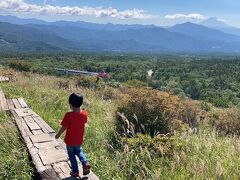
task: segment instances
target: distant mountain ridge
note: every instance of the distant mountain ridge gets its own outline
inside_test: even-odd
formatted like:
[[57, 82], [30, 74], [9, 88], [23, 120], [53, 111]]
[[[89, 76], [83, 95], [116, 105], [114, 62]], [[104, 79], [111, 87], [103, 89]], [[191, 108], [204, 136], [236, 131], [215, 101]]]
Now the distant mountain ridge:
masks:
[[169, 28], [163, 28], [152, 25], [138, 25], [104, 24], [100, 24], [77, 21], [79, 22], [58, 21], [56, 22], [47, 22], [35, 19], [22, 19], [11, 16], [0, 16], [0, 51], [73, 51], [101, 51], [134, 52], [148, 52], [152, 53], [167, 52], [182, 52], [193, 53], [198, 52], [202, 53], [211, 52], [240, 52], [240, 36], [230, 34], [198, 24], [190, 23], [185, 23], [176, 25]]
[[216, 29], [213, 29], [199, 25], [193, 23], [187, 22], [188, 23], [178, 24], [170, 28], [167, 29], [172, 32], [176, 32], [187, 35], [193, 37], [197, 37], [200, 39], [204, 38], [208, 38], [210, 40], [214, 40], [228, 42], [240, 41], [240, 36], [239, 36], [228, 34]]
[[1, 16], [0, 14], [0, 22], [6, 22], [14, 24], [23, 25], [31, 24], [40, 25], [49, 25], [61, 27], [68, 26], [83, 28], [87, 29], [98, 30], [104, 30], [115, 31], [132, 29], [151, 28], [156, 27], [155, 25], [151, 25], [131, 24], [114, 24], [110, 23], [104, 24], [93, 23], [81, 21], [63, 21], [49, 22], [33, 18], [31, 19], [23, 19], [13, 16]]
[[224, 32], [227, 33], [240, 36], [240, 28], [238, 28], [231, 26], [227, 24], [222, 20], [212, 17], [214, 18], [210, 18], [200, 23], [200, 25], [206, 26], [207, 27], [219, 30]]
[[25, 51], [53, 51], [65, 49], [68, 50], [74, 50], [74, 43], [69, 40], [63, 38], [52, 33], [47, 32], [43, 32], [39, 30], [23, 25], [18, 25], [7, 23], [0, 22], [0, 47], [1, 47], [0, 51], [14, 50]]

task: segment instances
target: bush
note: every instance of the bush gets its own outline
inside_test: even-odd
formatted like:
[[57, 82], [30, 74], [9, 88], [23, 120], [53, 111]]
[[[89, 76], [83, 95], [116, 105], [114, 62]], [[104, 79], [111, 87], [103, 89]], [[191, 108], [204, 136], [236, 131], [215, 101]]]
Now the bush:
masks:
[[121, 99], [123, 95], [121, 93], [118, 89], [107, 86], [105, 87], [101, 89], [100, 88], [99, 95], [103, 100], [115, 100], [119, 99], [119, 100]]
[[233, 134], [240, 135], [240, 110], [237, 108], [233, 108], [231, 109], [218, 109], [214, 110], [208, 114], [208, 116], [209, 124], [214, 127], [220, 132], [226, 134]]
[[30, 63], [23, 61], [12, 61], [9, 63], [9, 67], [16, 70], [21, 71], [30, 72], [31, 68], [32, 67]]
[[156, 136], [153, 138], [150, 136], [148, 135], [138, 134], [133, 138], [125, 138], [127, 137], [122, 138], [122, 143], [124, 148], [125, 146], [125, 152], [127, 146], [129, 152], [132, 150], [141, 152], [143, 149], [147, 149], [151, 154], [152, 155], [156, 155], [161, 157], [164, 156], [172, 157], [173, 156], [175, 151], [180, 151], [184, 149], [184, 141], [180, 138], [176, 136], [172, 136], [160, 135]]
[[213, 106], [211, 104], [204, 101], [203, 100], [200, 104], [201, 109], [207, 112], [209, 112], [212, 108]]
[[75, 86], [76, 85], [77, 87], [90, 88], [94, 88], [96, 83], [94, 82], [96, 82], [96, 78], [90, 77], [83, 77], [81, 76], [77, 78]]
[[12, 69], [3, 69], [5, 70], [1, 72], [1, 75], [4, 76], [8, 77], [10, 80], [15, 80], [17, 75], [16, 73], [17, 72]]
[[121, 83], [116, 81], [113, 79], [112, 79], [108, 81], [107, 80], [106, 85], [111, 87], [116, 88], [120, 87]]
[[125, 87], [129, 87], [138, 88], [145, 87], [143, 86], [147, 87], [147, 83], [134, 79], [132, 80], [128, 80], [122, 85]]
[[57, 83], [58, 88], [61, 89], [68, 89], [70, 85], [70, 81], [68, 80], [59, 80]]
[[184, 122], [188, 124], [191, 128], [197, 128], [199, 125], [200, 121], [204, 119], [205, 117], [205, 110], [202, 110], [201, 107], [201, 103], [200, 105], [199, 101], [189, 100], [191, 99], [181, 100], [181, 108], [182, 106], [180, 113], [180, 119]]
[[[186, 124], [179, 118], [183, 118], [180, 114], [183, 108], [178, 97], [174, 95], [156, 90], [146, 89], [130, 89], [124, 99], [120, 102], [117, 110], [116, 125], [117, 132], [123, 135], [132, 137], [135, 133], [149, 134], [153, 137], [155, 135], [160, 133], [165, 134], [174, 131], [173, 126], [175, 122], [179, 125], [175, 126], [179, 129], [176, 130], [182, 129], [180, 128], [186, 129]], [[181, 123], [176, 120], [180, 120], [183, 122]]]

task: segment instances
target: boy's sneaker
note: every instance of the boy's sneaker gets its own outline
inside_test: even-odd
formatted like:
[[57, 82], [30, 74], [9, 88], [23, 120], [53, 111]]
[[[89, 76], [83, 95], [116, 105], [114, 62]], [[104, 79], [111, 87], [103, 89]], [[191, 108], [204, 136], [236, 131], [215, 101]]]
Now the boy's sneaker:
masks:
[[83, 165], [83, 175], [88, 175], [90, 172], [91, 167], [90, 164], [86, 163], [88, 164]]
[[75, 178], [79, 177], [79, 173], [75, 172], [70, 172], [70, 175], [73, 177], [77, 177]]

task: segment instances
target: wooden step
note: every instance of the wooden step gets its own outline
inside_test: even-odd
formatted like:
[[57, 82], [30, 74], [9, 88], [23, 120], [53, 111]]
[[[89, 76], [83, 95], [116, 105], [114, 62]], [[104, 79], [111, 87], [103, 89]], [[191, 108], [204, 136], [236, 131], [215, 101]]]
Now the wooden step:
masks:
[[[44, 179], [54, 180], [57, 179], [71, 179], [69, 174], [71, 170], [70, 169], [70, 163], [68, 159], [67, 152], [64, 142], [60, 139], [56, 140], [54, 137], [55, 135], [55, 131], [37, 114], [31, 109], [30, 109], [22, 97], [18, 99], [13, 99], [7, 100], [7, 107], [9, 108], [13, 118], [14, 119], [21, 134], [25, 142], [34, 164], [41, 178]], [[85, 179], [94, 180], [98, 180], [98, 178], [92, 171], [90, 174], [84, 177]], [[79, 161], [80, 176], [83, 178], [81, 165]]]
[[2, 90], [0, 90], [0, 111], [7, 111], [9, 109], [7, 103], [7, 101], [4, 94]]

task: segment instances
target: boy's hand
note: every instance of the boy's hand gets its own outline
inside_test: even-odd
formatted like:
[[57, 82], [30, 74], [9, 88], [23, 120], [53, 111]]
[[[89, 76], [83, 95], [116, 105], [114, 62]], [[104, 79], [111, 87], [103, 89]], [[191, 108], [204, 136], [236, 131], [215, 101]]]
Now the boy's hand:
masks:
[[66, 129], [66, 127], [62, 126], [61, 128], [55, 136], [55, 139], [58, 139], [61, 135]]
[[57, 139], [61, 136], [58, 134], [57, 134], [55, 135], [55, 139]]

